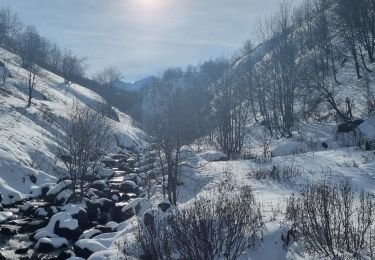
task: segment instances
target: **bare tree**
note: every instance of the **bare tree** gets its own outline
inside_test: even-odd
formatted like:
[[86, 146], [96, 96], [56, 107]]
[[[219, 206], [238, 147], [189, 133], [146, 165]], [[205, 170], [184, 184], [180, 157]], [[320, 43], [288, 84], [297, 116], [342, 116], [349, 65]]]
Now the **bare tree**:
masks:
[[22, 26], [16, 14], [12, 12], [10, 8], [6, 7], [7, 8], [1, 8], [0, 11], [0, 46], [9, 48], [10, 49], [14, 51], [18, 48], [15, 47], [17, 47], [15, 43], [17, 35], [18, 35], [22, 28]]
[[62, 56], [61, 65], [61, 71], [62, 75], [64, 78], [66, 83], [72, 82], [73, 81], [75, 77], [83, 76], [85, 71], [86, 66], [85, 62], [87, 58], [80, 58], [72, 53], [71, 51], [65, 50]]
[[31, 105], [34, 90], [36, 86], [42, 79], [43, 75], [43, 71], [38, 64], [41, 60], [42, 53], [41, 48], [41, 39], [36, 29], [32, 26], [28, 26], [25, 30], [20, 36], [18, 49], [19, 51], [21, 62], [22, 67], [26, 69], [27, 71], [28, 98], [27, 106], [30, 107]]
[[114, 96], [116, 92], [115, 85], [116, 81], [121, 80], [122, 76], [121, 72], [115, 67], [111, 66], [104, 69], [93, 76], [93, 80], [94, 80], [99, 83], [108, 89], [105, 91], [107, 104], [110, 108], [111, 107], [114, 100]]
[[223, 152], [230, 158], [235, 158], [241, 154], [245, 136], [247, 132], [247, 128], [252, 119], [250, 109], [248, 94], [250, 81], [245, 72], [241, 70], [237, 71], [227, 70], [223, 76], [211, 87], [213, 94], [212, 109], [213, 109], [215, 124], [218, 133], [217, 140]]
[[110, 147], [113, 137], [111, 124], [104, 114], [93, 110], [85, 106], [75, 105], [69, 113], [68, 124], [61, 149], [61, 156], [67, 169], [70, 178], [72, 182], [72, 187], [74, 195], [77, 194], [77, 188], [79, 197], [82, 200], [89, 186], [88, 182], [93, 176], [97, 174], [101, 166], [101, 162], [105, 153]]
[[152, 137], [152, 147], [159, 152], [160, 165], [162, 166], [163, 173], [167, 178], [167, 194], [168, 198], [172, 204], [177, 204], [177, 192], [179, 175], [181, 168], [181, 162], [183, 159], [181, 156], [181, 148], [185, 145], [190, 144], [197, 136], [197, 129], [192, 123], [193, 119], [189, 107], [190, 100], [187, 99], [188, 95], [185, 94], [184, 89], [176, 87], [175, 80], [169, 79], [168, 81], [160, 80], [153, 88], [144, 102], [144, 121], [145, 127]]

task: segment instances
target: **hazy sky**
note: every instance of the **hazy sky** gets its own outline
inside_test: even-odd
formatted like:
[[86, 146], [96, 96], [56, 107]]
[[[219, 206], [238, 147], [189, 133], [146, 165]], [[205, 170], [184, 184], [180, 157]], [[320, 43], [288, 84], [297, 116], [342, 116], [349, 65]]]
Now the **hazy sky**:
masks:
[[89, 69], [89, 76], [107, 65], [115, 65], [123, 72], [125, 81], [133, 81], [152, 74], [156, 75], [169, 66], [185, 66], [189, 64], [196, 64], [209, 58], [224, 55], [229, 55], [239, 49], [244, 41], [252, 36], [252, 25], [257, 19], [274, 12], [281, 0], [0, 0], [0, 6], [10, 6], [19, 16], [24, 23], [35, 25], [42, 35], [57, 43], [62, 48], [72, 49], [77, 55], [88, 57]]

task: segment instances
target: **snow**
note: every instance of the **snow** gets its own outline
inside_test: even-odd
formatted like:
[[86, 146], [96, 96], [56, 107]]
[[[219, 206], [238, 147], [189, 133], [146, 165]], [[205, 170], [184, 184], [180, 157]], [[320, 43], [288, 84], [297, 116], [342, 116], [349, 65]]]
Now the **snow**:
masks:
[[69, 244], [67, 240], [64, 238], [59, 237], [49, 238], [46, 237], [39, 239], [35, 247], [38, 249], [39, 248], [41, 243], [49, 244], [54, 248], [60, 248]]
[[217, 151], [209, 151], [202, 153], [198, 154], [198, 156], [207, 161], [211, 162], [225, 160], [227, 159], [227, 155], [224, 154], [224, 153]]
[[2, 211], [4, 212], [0, 212], [0, 224], [3, 223], [7, 222], [8, 221], [14, 217], [13, 213], [12, 212], [8, 212]]
[[115, 250], [103, 250], [105, 251], [100, 251], [93, 254], [87, 259], [90, 260], [106, 260], [115, 259], [120, 260], [125, 259], [129, 259], [131, 258], [126, 258], [123, 256], [121, 256], [119, 252]]
[[51, 195], [55, 195], [59, 194], [62, 190], [66, 188], [70, 185], [71, 185], [72, 182], [69, 180], [65, 180], [60, 182], [50, 190], [48, 191], [46, 195], [48, 196]]
[[105, 247], [100, 243], [92, 239], [82, 239], [80, 240], [79, 240], [74, 244], [78, 247], [82, 249], [87, 249], [92, 252], [95, 252], [107, 250], [109, 249]]
[[40, 240], [45, 235], [53, 234], [56, 223], [59, 222], [59, 227], [64, 228], [66, 228], [70, 230], [74, 230], [78, 228], [78, 222], [77, 220], [72, 218], [71, 214], [67, 212], [60, 212], [53, 215], [50, 220], [46, 227], [40, 229], [36, 231], [36, 235], [33, 237], [37, 238], [37, 236]]
[[96, 235], [101, 233], [101, 231], [96, 229], [91, 229], [84, 231], [79, 238], [80, 239], [89, 239], [95, 236]]
[[288, 141], [286, 142], [281, 144], [276, 147], [272, 152], [272, 156], [276, 157], [277, 156], [283, 156], [292, 155], [296, 154], [305, 153], [309, 151], [308, 145], [307, 144], [303, 142], [292, 141]]
[[65, 220], [60, 220], [59, 227], [62, 228], [66, 228], [70, 230], [74, 230], [78, 228], [79, 227], [78, 222], [78, 220], [74, 219], [63, 219]]
[[38, 241], [43, 238], [57, 238], [59, 237], [55, 234], [45, 230], [41, 231], [40, 231], [35, 234], [34, 238]]
[[109, 221], [106, 225], [106, 227], [108, 227], [114, 230], [116, 230], [119, 225], [118, 223], [111, 221], [110, 223]]
[[108, 168], [104, 168], [102, 167], [97, 171], [99, 171], [98, 175], [101, 177], [106, 178], [110, 177], [114, 175], [114, 170]]
[[25, 212], [32, 208], [33, 206], [30, 202], [26, 202], [28, 203], [23, 204], [20, 209]]
[[152, 208], [152, 204], [151, 204], [150, 200], [143, 198], [136, 198], [136, 199], [132, 201], [127, 205], [122, 208], [122, 212], [126, 212], [128, 209], [132, 209], [135, 215], [139, 216], [143, 216], [144, 213], [150, 208]]
[[375, 116], [371, 116], [373, 117], [366, 118], [363, 123], [358, 126], [360, 127], [358, 127], [361, 133], [364, 137], [365, 139], [370, 140], [375, 140]]
[[56, 198], [59, 201], [63, 200], [63, 203], [66, 203], [69, 198], [70, 198], [73, 193], [73, 191], [71, 190], [62, 190], [64, 191], [60, 192]]
[[44, 217], [48, 215], [48, 212], [44, 209], [46, 208], [40, 208], [36, 209], [35, 213], [37, 216], [41, 216]]
[[86, 207], [82, 204], [72, 204], [70, 203], [65, 205], [61, 208], [64, 212], [65, 211], [69, 213], [69, 214], [74, 215], [78, 213], [79, 213], [80, 210], [85, 210]]

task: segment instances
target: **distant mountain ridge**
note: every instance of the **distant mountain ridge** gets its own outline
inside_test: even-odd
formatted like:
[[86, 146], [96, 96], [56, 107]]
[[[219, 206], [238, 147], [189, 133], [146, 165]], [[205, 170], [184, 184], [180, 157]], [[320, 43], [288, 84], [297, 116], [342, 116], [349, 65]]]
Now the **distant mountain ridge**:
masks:
[[126, 82], [119, 80], [118, 80], [114, 82], [114, 86], [119, 89], [128, 91], [133, 92], [137, 92], [139, 91], [155, 80], [159, 79], [155, 76], [149, 76], [145, 78], [134, 82], [135, 83]]

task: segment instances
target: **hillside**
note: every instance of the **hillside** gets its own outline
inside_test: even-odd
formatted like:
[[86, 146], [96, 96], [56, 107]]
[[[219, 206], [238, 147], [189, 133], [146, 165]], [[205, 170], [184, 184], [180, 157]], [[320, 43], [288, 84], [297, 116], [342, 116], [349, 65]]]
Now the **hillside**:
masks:
[[[57, 157], [60, 139], [63, 135], [67, 124], [66, 120], [69, 112], [75, 102], [93, 109], [98, 109], [105, 104], [101, 97], [89, 90], [76, 84], [66, 85], [61, 77], [45, 71], [45, 76], [36, 87], [34, 99], [30, 108], [26, 108], [27, 93], [26, 76], [26, 71], [19, 66], [15, 55], [1, 49], [2, 55], [7, 60], [2, 60], [13, 78], [7, 80], [7, 84], [1, 92], [0, 100], [1, 104], [0, 109], [1, 132], [0, 137], [0, 171], [1, 193], [3, 197], [2, 204], [7, 205], [28, 197], [33, 193], [38, 194], [38, 186], [47, 183], [54, 183], [61, 175], [64, 167], [61, 160]], [[128, 147], [140, 148], [143, 144], [144, 133], [132, 125], [132, 118], [116, 110], [121, 122], [112, 121], [115, 133], [121, 145]], [[31, 182], [30, 175], [38, 177], [36, 183]], [[117, 149], [114, 143], [112, 149]]]

